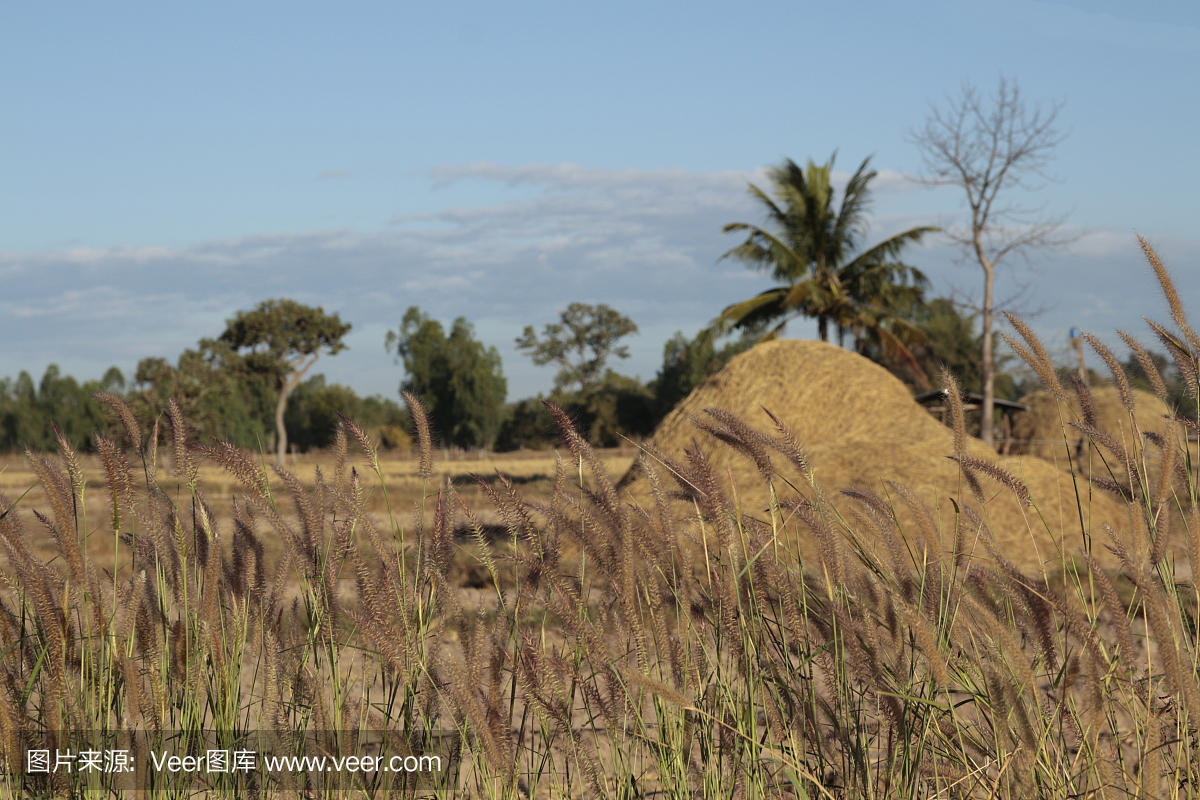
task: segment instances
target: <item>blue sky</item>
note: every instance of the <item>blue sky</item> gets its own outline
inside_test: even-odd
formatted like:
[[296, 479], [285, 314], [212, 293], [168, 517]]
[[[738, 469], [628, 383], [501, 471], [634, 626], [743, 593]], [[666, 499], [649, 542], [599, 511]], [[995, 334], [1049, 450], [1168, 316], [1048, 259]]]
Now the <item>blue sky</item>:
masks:
[[[1181, 2], [853, 2], [838, 3], [698, 2], [417, 3], [177, 2], [0, 3], [0, 376], [42, 372], [51, 361], [80, 378], [97, 377], [114, 363], [129, 375], [142, 356], [175, 357], [202, 337], [219, 335], [226, 318], [269, 297], [287, 296], [337, 312], [354, 324], [349, 351], [320, 361], [317, 370], [364, 393], [394, 394], [403, 374], [382, 346], [410, 304], [447, 323], [462, 314], [502, 353], [512, 400], [550, 388], [553, 369], [535, 367], [512, 346], [524, 325], [550, 323], [569, 302], [607, 303], [632, 317], [642, 329], [620, 371], [652, 379], [665, 341], [677, 329], [691, 335], [728, 304], [770, 286], [768, 279], [717, 257], [737, 242], [719, 232], [726, 222], [759, 220], [745, 186], [783, 158], [824, 160], [837, 149], [839, 169], [851, 171], [869, 154], [878, 170], [873, 236], [961, 219], [961, 197], [952, 189], [926, 190], [904, 177], [920, 171], [919, 154], [905, 135], [923, 122], [928, 107], [967, 80], [991, 90], [1002, 74], [1014, 78], [1030, 101], [1064, 101], [1054, 183], [1026, 200], [1069, 215], [1068, 224], [1083, 237], [1067, 253], [1015, 261], [998, 279], [1001, 300], [1025, 288], [1017, 310], [1038, 311], [1033, 326], [1065, 353], [1066, 329], [1075, 324], [1113, 341], [1116, 326], [1144, 335], [1142, 316], [1166, 316], [1136, 248], [1135, 230], [1157, 243], [1187, 299], [1200, 295], [1200, 147], [1200, 6]], [[938, 238], [905, 259], [933, 276], [936, 292], [979, 296], [980, 273]], [[812, 326], [797, 323], [789, 335], [813, 336]]]

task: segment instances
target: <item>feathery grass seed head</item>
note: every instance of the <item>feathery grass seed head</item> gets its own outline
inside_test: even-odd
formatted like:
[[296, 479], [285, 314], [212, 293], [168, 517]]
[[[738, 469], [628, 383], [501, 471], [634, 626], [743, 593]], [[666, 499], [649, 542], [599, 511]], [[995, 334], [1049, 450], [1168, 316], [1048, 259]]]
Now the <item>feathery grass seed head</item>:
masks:
[[1194, 400], [1200, 399], [1200, 366], [1197, 362], [1197, 358], [1185, 347], [1183, 343], [1157, 323], [1147, 319], [1147, 322], [1167, 349], [1187, 387], [1189, 396]]
[[955, 454], [965, 454], [967, 436], [961, 391], [955, 377], [947, 370], [943, 370], [942, 376], [945, 395], [945, 400], [950, 406], [954, 439]]
[[735, 416], [721, 409], [709, 408], [703, 411], [717, 421], [719, 425], [712, 425], [703, 420], [692, 417], [692, 421], [695, 426], [730, 445], [750, 458], [765, 481], [770, 481], [773, 473], [771, 462], [764, 445], [772, 444], [769, 437], [751, 428]]
[[1067, 377], [1080, 401], [1081, 415], [1085, 423], [1094, 427], [1097, 425], [1097, 421], [1093, 396], [1086, 382], [1076, 373], [1072, 372]]
[[779, 433], [772, 446], [780, 452], [799, 470], [806, 480], [812, 480], [811, 470], [808, 459], [802, 447], [786, 424], [768, 409], [764, 408], [764, 412], [770, 417]]
[[1134, 410], [1134, 399], [1128, 379], [1124, 369], [1111, 351], [1093, 335], [1085, 333], [1082, 337], [1102, 359], [1108, 367], [1116, 384], [1123, 407], [1132, 414]]
[[174, 454], [174, 474], [178, 477], [185, 478], [191, 484], [195, 484], [198, 468], [188, 448], [188, 428], [181, 411], [174, 398], [167, 401], [166, 411], [168, 422], [171, 429]]
[[1148, 261], [1154, 272], [1167, 301], [1173, 321], [1188, 340], [1193, 354], [1200, 353], [1200, 341], [1188, 322], [1184, 308], [1169, 272], [1149, 242], [1142, 236], [1138, 234], [1137, 238]]
[[1150, 384], [1154, 394], [1165, 404], [1168, 399], [1167, 390], [1161, 374], [1149, 353], [1137, 340], [1125, 332], [1118, 330], [1118, 333], [1132, 351], [1143, 375]]
[[[1017, 331], [1028, 345], [1029, 350], [1024, 352], [1013, 347], [1031, 366], [1049, 391], [1062, 402], [1067, 400], [1066, 394], [1057, 377], [1053, 364], [1040, 340], [1024, 321], [1010, 312], [1003, 312], [1008, 321]], [[1011, 347], [1016, 344], [1012, 339], [1004, 334], [1000, 334]], [[1028, 356], [1031, 350], [1032, 361]]]
[[415, 426], [418, 440], [419, 462], [419, 475], [428, 481], [432, 476], [432, 437], [429, 419], [423, 405], [416, 395], [406, 390], [402, 392], [402, 396], [409, 411]]
[[122, 424], [129, 441], [129, 446], [136, 450], [140, 450], [142, 445], [142, 436], [140, 428], [131, 410], [124, 400], [107, 392], [98, 392], [91, 397], [97, 401], [107, 406], [116, 413]]

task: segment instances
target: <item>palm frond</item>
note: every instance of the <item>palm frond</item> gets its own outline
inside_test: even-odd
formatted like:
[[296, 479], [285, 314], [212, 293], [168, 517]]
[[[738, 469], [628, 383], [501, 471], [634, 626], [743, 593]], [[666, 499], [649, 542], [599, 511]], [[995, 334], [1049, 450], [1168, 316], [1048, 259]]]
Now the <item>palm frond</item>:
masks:
[[840, 292], [836, 291], [832, 287], [817, 280], [810, 279], [796, 283], [788, 290], [781, 302], [782, 307], [789, 310], [795, 310], [810, 316], [816, 316], [822, 313], [827, 316], [832, 316], [831, 310], [839, 301], [843, 299]]
[[727, 323], [730, 328], [751, 328], [784, 315], [789, 311], [782, 302], [789, 287], [775, 287], [744, 301], [726, 307], [717, 318], [717, 323]]
[[939, 232], [942, 228], [935, 226], [920, 226], [904, 231], [876, 244], [861, 253], [845, 266], [849, 269], [859, 264], [865, 264], [878, 263], [897, 258], [902, 250], [909, 244], [919, 244], [926, 234]]
[[787, 215], [785, 211], [779, 207], [769, 195], [754, 184], [749, 184], [749, 194], [767, 207], [768, 211], [767, 217], [778, 224], [786, 221]]
[[730, 223], [723, 228], [724, 232], [750, 231], [746, 241], [723, 254], [717, 261], [733, 258], [760, 270], [772, 270], [775, 280], [794, 280], [803, 276], [808, 270], [808, 263], [803, 256], [775, 234], [760, 227], [743, 223]]
[[[929, 281], [922, 272], [899, 261], [902, 248], [940, 229], [930, 226], [912, 228], [874, 245], [849, 261], [845, 260], [867, 229], [866, 218], [870, 202], [869, 184], [878, 174], [869, 168], [870, 157], [864, 160], [847, 185], [835, 215], [831, 175], [837, 152], [822, 166], [809, 160], [803, 169], [790, 159], [767, 171], [773, 188], [772, 196], [751, 183], [750, 192], [767, 210], [767, 221], [762, 227], [739, 222], [724, 226], [725, 233], [745, 232], [746, 240], [720, 257], [737, 259], [756, 269], [770, 271], [781, 284], [751, 299], [727, 307], [714, 325], [743, 328], [783, 318], [799, 315], [817, 318], [823, 339], [830, 321], [860, 337], [863, 331], [879, 331], [880, 344], [893, 351], [892, 340], [903, 346], [900, 328], [884, 323], [883, 311], [908, 307], [921, 303]], [[898, 356], [913, 366], [915, 372], [924, 377], [908, 349]]]
[[873, 338], [877, 340], [885, 356], [894, 361], [903, 362], [911, 371], [922, 389], [929, 389], [929, 379], [911, 351], [911, 347], [928, 341], [927, 335], [911, 322], [882, 311], [874, 320], [869, 330]]
[[838, 242], [842, 251], [838, 254], [840, 261], [847, 251], [852, 251], [857, 246], [859, 238], [864, 234], [867, 226], [866, 217], [870, 202], [869, 182], [877, 176], [877, 171], [867, 169], [872, 156], [868, 156], [851, 178], [844, 191], [841, 206], [833, 226], [832, 235], [833, 241]]

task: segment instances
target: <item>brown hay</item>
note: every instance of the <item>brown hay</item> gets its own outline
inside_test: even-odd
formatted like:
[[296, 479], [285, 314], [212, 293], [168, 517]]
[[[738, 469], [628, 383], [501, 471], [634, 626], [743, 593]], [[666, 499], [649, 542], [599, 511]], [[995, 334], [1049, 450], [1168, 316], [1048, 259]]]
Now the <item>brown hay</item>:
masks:
[[[1084, 434], [1068, 424], [1083, 419], [1078, 397], [1072, 393], [1067, 404], [1063, 404], [1061, 421], [1058, 401], [1047, 391], [1036, 391], [1022, 398], [1020, 402], [1030, 407], [1029, 411], [1016, 413], [1013, 423], [1013, 454], [1032, 455], [1050, 462], [1062, 470], [1071, 469], [1067, 447], [1064, 443], [1064, 425], [1071, 459], [1078, 459], [1075, 470], [1084, 476], [1111, 477], [1102, 457], [1106, 458], [1119, 479], [1124, 479], [1120, 465], [1115, 463], [1111, 454], [1092, 445], [1090, 451], [1079, 448]], [[1110, 385], [1090, 387], [1096, 419], [1096, 427], [1112, 436], [1132, 453], [1140, 449], [1127, 411], [1122, 405], [1118, 390]], [[1169, 435], [1171, 424], [1164, 417], [1168, 412], [1166, 405], [1153, 394], [1135, 389], [1132, 391], [1136, 415], [1141, 431]], [[1156, 479], [1159, 454], [1152, 448], [1147, 454], [1151, 462], [1151, 476]]]
[[[735, 359], [698, 387], [663, 420], [649, 445], [682, 463], [684, 450], [697, 441], [721, 476], [731, 475], [743, 514], [769, 521], [769, 492], [751, 460], [696, 429], [690, 417], [704, 417], [704, 409], [719, 407], [760, 430], [774, 432], [764, 408], [776, 414], [791, 430], [809, 458], [815, 479], [847, 520], [854, 501], [837, 493], [844, 488], [862, 488], [887, 496], [889, 479], [908, 487], [933, 510], [944, 554], [950, 552], [955, 542], [955, 510], [950, 498], [962, 506], [977, 506], [957, 464], [947, 457], [954, 454], [953, 433], [913, 400], [905, 386], [883, 368], [854, 353], [826, 343], [795, 340], [765, 341]], [[1072, 476], [1042, 459], [1030, 456], [999, 457], [977, 439], [968, 439], [964, 455], [993, 462], [1026, 484], [1045, 522], [1008, 489], [984, 477], [982, 484], [988, 501], [981, 513], [992, 531], [998, 551], [1024, 571], [1053, 572], [1067, 559], [1075, 559], [1084, 545]], [[1095, 535], [1094, 556], [1106, 565], [1115, 565], [1102, 527], [1105, 522], [1122, 532], [1131, 526], [1127, 507], [1107, 494], [1093, 491], [1081, 480], [1080, 489], [1087, 530]], [[649, 506], [649, 487], [634, 467], [622, 482], [630, 500]], [[809, 499], [813, 493], [801, 476], [778, 456], [773, 465]], [[896, 502], [901, 526], [915, 538], [918, 530], [906, 503]], [[988, 560], [984, 546], [973, 529], [966, 537], [966, 546], [980, 562]], [[806, 559], [818, 557], [817, 543], [802, 537], [799, 549]], [[784, 499], [794, 493], [777, 478], [777, 490]], [[876, 551], [877, 542], [865, 541], [866, 547]]]

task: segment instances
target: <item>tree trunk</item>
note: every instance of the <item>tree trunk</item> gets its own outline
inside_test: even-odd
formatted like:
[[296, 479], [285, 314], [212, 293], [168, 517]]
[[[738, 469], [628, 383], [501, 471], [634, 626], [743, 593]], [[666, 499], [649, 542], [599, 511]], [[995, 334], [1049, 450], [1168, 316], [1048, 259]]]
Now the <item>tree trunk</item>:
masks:
[[824, 316], [818, 316], [819, 337], [822, 342], [829, 342], [828, 329], [828, 319]]
[[994, 449], [993, 423], [994, 410], [993, 312], [993, 288], [994, 266], [983, 249], [980, 231], [976, 231], [974, 244], [977, 257], [985, 274], [985, 283], [982, 313], [982, 344], [981, 367], [982, 386], [981, 423], [980, 437], [989, 447]]
[[319, 354], [314, 353], [310, 361], [304, 363], [303, 358], [291, 365], [292, 371], [281, 378], [281, 390], [276, 411], [276, 447], [277, 463], [281, 466], [285, 466], [285, 456], [287, 452], [287, 436], [284, 419], [288, 395], [300, 384], [304, 376], [318, 359]]
[[276, 410], [276, 447], [277, 463], [281, 466], [285, 466], [285, 455], [287, 451], [287, 435], [284, 420], [287, 398], [293, 388], [290, 384], [285, 382], [281, 387], [281, 391]]

